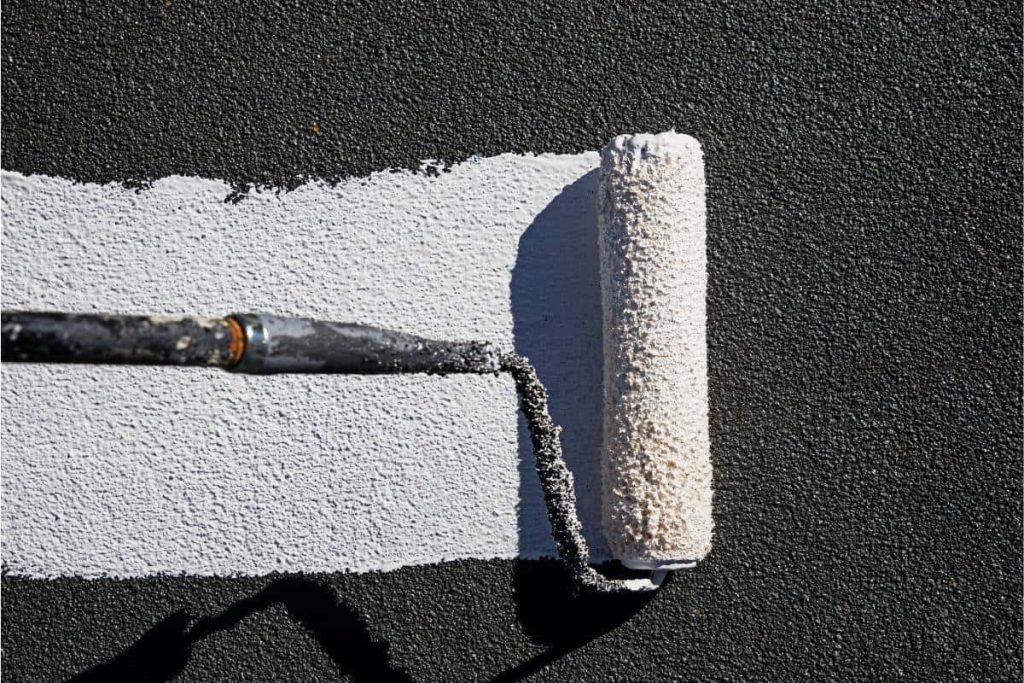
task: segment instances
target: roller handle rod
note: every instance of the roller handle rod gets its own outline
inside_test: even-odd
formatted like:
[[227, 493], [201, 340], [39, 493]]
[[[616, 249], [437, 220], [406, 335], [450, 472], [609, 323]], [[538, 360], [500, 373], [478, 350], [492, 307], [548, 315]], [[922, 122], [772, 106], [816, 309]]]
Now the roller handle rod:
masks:
[[2, 362], [125, 364], [148, 365], [211, 366], [252, 374], [303, 373], [327, 374], [454, 373], [493, 373], [499, 370], [500, 359], [497, 350], [489, 343], [435, 341], [397, 331], [361, 325], [258, 314], [244, 314], [216, 318], [22, 312], [1, 313]]
[[239, 328], [224, 318], [141, 316], [16, 311], [0, 313], [0, 333], [2, 340], [2, 362], [128, 364], [229, 367], [241, 358], [243, 347]]

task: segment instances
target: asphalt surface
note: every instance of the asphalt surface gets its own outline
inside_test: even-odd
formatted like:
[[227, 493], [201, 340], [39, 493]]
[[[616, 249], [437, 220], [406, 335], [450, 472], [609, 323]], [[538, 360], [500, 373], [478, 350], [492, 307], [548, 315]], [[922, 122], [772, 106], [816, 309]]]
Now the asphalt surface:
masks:
[[300, 2], [154, 2], [149, 4], [7, 1], [2, 16], [2, 168], [135, 186], [171, 173], [226, 178], [241, 192], [254, 185], [286, 189], [310, 177], [329, 179], [508, 151], [567, 152], [596, 149], [616, 133], [676, 129], [701, 139], [707, 157], [711, 430], [716, 476], [716, 547], [707, 561], [647, 600], [571, 601], [559, 565], [547, 562], [453, 562], [380, 574], [250, 579], [161, 578], [129, 581], [3, 579], [3, 674], [11, 680], [57, 680], [68, 677], [203, 680], [487, 680], [742, 680], [851, 679], [1014, 680], [1020, 677], [1022, 628], [1021, 9], [1018, 3], [880, 2], [833, 7], [657, 2], [489, 3], [473, 10], [459, 3], [368, 2], [337, 8]]

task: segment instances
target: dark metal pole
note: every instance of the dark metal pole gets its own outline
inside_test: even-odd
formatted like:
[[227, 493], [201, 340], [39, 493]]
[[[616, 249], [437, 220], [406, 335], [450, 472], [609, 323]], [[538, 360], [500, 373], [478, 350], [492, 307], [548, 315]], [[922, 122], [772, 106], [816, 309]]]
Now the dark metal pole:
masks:
[[218, 318], [17, 312], [4, 312], [0, 315], [3, 362], [90, 363], [231, 367], [239, 361], [244, 350], [244, 341], [240, 325], [234, 319]]
[[453, 373], [493, 373], [499, 371], [500, 353], [489, 343], [437, 341], [401, 332], [360, 325], [259, 314], [246, 314], [215, 318], [19, 312], [3, 312], [2, 317], [2, 362], [83, 363], [212, 366], [253, 374], [302, 373], [330, 374]]

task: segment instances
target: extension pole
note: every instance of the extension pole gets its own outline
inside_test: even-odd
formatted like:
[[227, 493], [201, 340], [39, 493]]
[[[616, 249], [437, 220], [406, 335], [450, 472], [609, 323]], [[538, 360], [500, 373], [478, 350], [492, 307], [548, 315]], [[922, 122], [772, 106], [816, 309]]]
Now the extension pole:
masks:
[[499, 352], [489, 343], [436, 341], [401, 332], [354, 324], [260, 314], [246, 314], [221, 317], [186, 317], [20, 312], [2, 312], [2, 362], [83, 363], [217, 367], [250, 374], [311, 373], [380, 374], [420, 372], [438, 374], [460, 373], [489, 374], [500, 370]]

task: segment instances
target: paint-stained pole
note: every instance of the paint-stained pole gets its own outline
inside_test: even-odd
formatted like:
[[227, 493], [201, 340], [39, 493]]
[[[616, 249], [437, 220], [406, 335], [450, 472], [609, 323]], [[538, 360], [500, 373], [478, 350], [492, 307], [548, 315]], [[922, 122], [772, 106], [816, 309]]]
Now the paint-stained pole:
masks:
[[3, 312], [2, 317], [2, 362], [19, 362], [128, 364], [230, 367], [238, 363], [244, 353], [244, 341], [241, 326], [231, 318], [221, 318], [54, 313], [50, 312]]
[[198, 366], [218, 367], [251, 374], [304, 373], [333, 374], [388, 374], [392, 373], [481, 374], [498, 372], [500, 361], [498, 350], [488, 342], [436, 341], [402, 332], [362, 325], [262, 314], [244, 314], [216, 318], [20, 312], [2, 313], [2, 362], [81, 363]]

